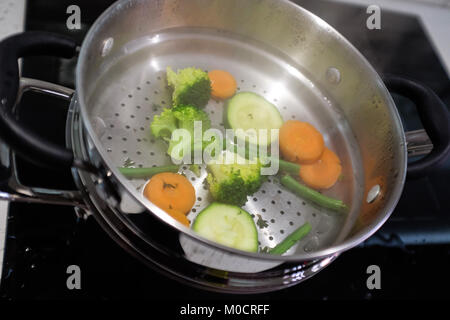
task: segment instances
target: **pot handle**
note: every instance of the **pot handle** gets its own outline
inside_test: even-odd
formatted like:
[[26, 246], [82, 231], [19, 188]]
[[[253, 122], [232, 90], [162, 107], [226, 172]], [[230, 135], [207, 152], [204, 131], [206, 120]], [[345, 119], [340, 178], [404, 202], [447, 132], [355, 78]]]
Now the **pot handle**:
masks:
[[384, 75], [383, 80], [389, 91], [400, 94], [411, 99], [416, 105], [420, 118], [425, 130], [433, 144], [433, 149], [428, 155], [408, 165], [407, 174], [409, 178], [419, 178], [429, 173], [435, 168], [442, 164], [447, 158], [450, 153], [450, 113], [447, 107], [437, 95], [428, 87], [413, 80], [391, 75]]
[[77, 50], [77, 46], [74, 40], [61, 35], [45, 32], [31, 31], [14, 35], [7, 38], [0, 42], [0, 137], [15, 151], [31, 161], [50, 168], [65, 169], [73, 167], [94, 172], [95, 170], [92, 165], [82, 160], [74, 158], [73, 152], [65, 148], [56, 145], [39, 137], [26, 127], [20, 124], [15, 117], [13, 113], [13, 108], [17, 101], [20, 80], [18, 64], [18, 59], [24, 57], [42, 55], [46, 55], [57, 56], [65, 58], [70, 58], [75, 56]]

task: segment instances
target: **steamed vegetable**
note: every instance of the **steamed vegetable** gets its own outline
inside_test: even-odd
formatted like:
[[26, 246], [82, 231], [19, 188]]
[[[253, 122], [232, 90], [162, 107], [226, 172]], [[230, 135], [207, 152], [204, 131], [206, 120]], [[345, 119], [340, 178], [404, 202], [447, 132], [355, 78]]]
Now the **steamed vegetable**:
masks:
[[[280, 129], [283, 124], [283, 120], [276, 106], [275, 106], [259, 95], [251, 92], [243, 92], [237, 94], [227, 102], [226, 118], [227, 126], [234, 130], [237, 138], [243, 141], [251, 141], [251, 139], [257, 139], [255, 144], [262, 146], [271, 144], [271, 129]], [[266, 130], [265, 136], [261, 134], [260, 129], [265, 129]]]
[[130, 179], [136, 179], [149, 178], [154, 175], [159, 173], [166, 172], [178, 172], [179, 168], [178, 166], [174, 165], [167, 165], [169, 166], [150, 167], [142, 168], [122, 167], [118, 168], [121, 173], [126, 177]]
[[276, 159], [270, 158], [270, 161], [276, 161], [278, 162], [279, 172], [282, 172], [298, 176], [300, 171], [300, 165], [296, 163], [290, 162], [280, 159]]
[[221, 99], [226, 99], [232, 97], [235, 93], [237, 89], [237, 84], [235, 79], [229, 72], [221, 70], [213, 70], [208, 73], [211, 83], [212, 91], [211, 93], [214, 98]]
[[297, 229], [289, 235], [281, 242], [269, 251], [270, 254], [277, 254], [281, 255], [287, 251], [300, 240], [306, 236], [311, 230], [312, 228], [310, 224], [311, 223], [306, 222], [306, 223]]
[[280, 152], [285, 160], [302, 164], [309, 164], [318, 160], [322, 154], [325, 146], [323, 136], [315, 127], [308, 123], [295, 120], [289, 120], [284, 123], [279, 132], [279, 138]]
[[323, 207], [340, 212], [344, 212], [348, 210], [348, 208], [344, 202], [340, 200], [334, 199], [326, 196], [300, 183], [289, 175], [284, 175], [281, 179], [281, 184], [294, 193], [300, 197], [313, 202]]
[[[195, 147], [202, 148], [205, 144], [202, 140], [199, 146], [195, 145], [194, 140], [194, 122], [201, 122], [202, 128], [200, 140], [202, 138], [204, 131], [211, 127], [211, 123], [208, 114], [204, 111], [190, 105], [180, 105], [170, 109], [164, 109], [160, 115], [155, 115], [150, 126], [152, 134], [157, 138], [162, 138], [169, 142], [168, 154], [174, 158], [179, 160], [183, 158], [184, 154], [181, 152], [172, 154], [172, 149], [180, 143], [187, 143], [190, 145], [185, 148], [190, 148], [193, 152]], [[172, 134], [177, 129], [185, 129], [189, 134], [190, 139], [172, 139]]]
[[326, 147], [320, 158], [315, 162], [311, 164], [306, 164], [301, 166], [299, 173], [301, 178], [305, 184], [312, 188], [317, 189], [327, 189], [332, 187], [336, 183], [340, 176], [342, 172], [342, 168], [340, 160], [334, 152], [327, 148]]
[[170, 139], [173, 131], [178, 128], [177, 124], [177, 120], [174, 115], [172, 109], [165, 108], [160, 115], [155, 115], [150, 125], [151, 132], [154, 137], [159, 138]]
[[[212, 197], [217, 201], [234, 205], [241, 206], [245, 204], [247, 200], [247, 196], [252, 194], [258, 190], [265, 179], [261, 174], [261, 165], [259, 161], [254, 164], [236, 154], [229, 151], [225, 151], [215, 159], [215, 163], [211, 162], [207, 164], [208, 175], [207, 180]], [[225, 162], [227, 158], [233, 157], [234, 161], [230, 163]]]
[[144, 196], [157, 206], [166, 212], [174, 218], [185, 225], [189, 226], [189, 221], [185, 215], [192, 209], [196, 199], [194, 188], [187, 178], [180, 174], [168, 172], [165, 172], [154, 175], [146, 185], [144, 189]]
[[193, 68], [187, 68], [179, 70], [175, 73], [169, 66], [167, 69], [167, 77], [168, 85], [173, 88], [172, 100], [173, 106], [184, 105], [191, 105], [202, 109], [209, 101], [211, 93], [211, 83], [208, 74], [201, 69]]
[[299, 164], [279, 159], [269, 159], [272, 161], [278, 161], [279, 171], [296, 176], [300, 176], [304, 183], [310, 187], [316, 189], [327, 189], [333, 186], [342, 176], [342, 168], [340, 160], [336, 154], [326, 147], [321, 157], [317, 161], [312, 164], [299, 165]]
[[220, 203], [213, 203], [200, 212], [193, 223], [192, 228], [199, 234], [208, 239], [233, 248], [253, 252], [258, 251], [258, 235], [256, 226], [250, 214], [244, 210], [236, 206]]

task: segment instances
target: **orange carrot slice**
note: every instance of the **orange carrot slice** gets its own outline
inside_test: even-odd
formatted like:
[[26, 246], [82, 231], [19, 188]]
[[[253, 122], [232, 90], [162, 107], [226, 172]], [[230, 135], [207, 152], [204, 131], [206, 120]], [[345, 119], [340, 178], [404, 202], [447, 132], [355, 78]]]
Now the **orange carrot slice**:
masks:
[[173, 210], [167, 209], [169, 210], [166, 210], [168, 214], [178, 221], [184, 225], [188, 227], [190, 226], [190, 222], [186, 215], [180, 212], [180, 211], [175, 210], [171, 209]]
[[342, 172], [342, 168], [340, 160], [336, 154], [329, 149], [325, 147], [325, 148], [319, 160], [312, 164], [301, 165], [299, 174], [304, 183], [310, 187], [316, 189], [326, 189], [330, 188], [335, 184]]
[[279, 138], [280, 151], [283, 157], [288, 161], [304, 164], [309, 164], [313, 163], [319, 159], [323, 152], [325, 147], [323, 136], [315, 127], [308, 123], [295, 120], [287, 120], [280, 129]]
[[[189, 221], [184, 215], [188, 213], [192, 208], [196, 199], [195, 190], [187, 178], [180, 174], [169, 172], [165, 172], [154, 175], [147, 184], [144, 189], [144, 196], [157, 206], [165, 211], [182, 223], [186, 225], [186, 220]], [[184, 218], [180, 216], [182, 214]]]
[[221, 70], [213, 70], [208, 73], [211, 83], [212, 92], [211, 93], [212, 96], [218, 99], [225, 99], [229, 98], [235, 94], [237, 88], [237, 84], [235, 79], [229, 72]]

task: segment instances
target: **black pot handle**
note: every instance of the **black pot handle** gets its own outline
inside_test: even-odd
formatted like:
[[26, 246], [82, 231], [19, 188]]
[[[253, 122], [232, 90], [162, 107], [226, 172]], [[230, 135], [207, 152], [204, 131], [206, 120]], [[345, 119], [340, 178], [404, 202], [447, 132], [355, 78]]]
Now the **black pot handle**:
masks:
[[66, 58], [71, 58], [75, 56], [77, 46], [74, 40], [61, 35], [45, 32], [30, 31], [18, 34], [9, 37], [0, 42], [0, 138], [15, 151], [31, 161], [50, 168], [63, 169], [74, 167], [91, 171], [93, 169], [91, 165], [79, 159], [75, 159], [72, 151], [49, 142], [39, 137], [27, 128], [21, 125], [14, 116], [12, 111], [17, 99], [20, 79], [18, 64], [18, 59], [23, 57], [44, 55], [55, 56]]
[[423, 126], [433, 144], [433, 148], [431, 152], [423, 158], [408, 165], [407, 174], [409, 178], [417, 178], [422, 177], [430, 173], [436, 168], [440, 166], [447, 158], [450, 153], [450, 113], [448, 108], [436, 94], [428, 87], [413, 80], [391, 75], [385, 75], [383, 79], [389, 91], [400, 94], [411, 99], [415, 103]]

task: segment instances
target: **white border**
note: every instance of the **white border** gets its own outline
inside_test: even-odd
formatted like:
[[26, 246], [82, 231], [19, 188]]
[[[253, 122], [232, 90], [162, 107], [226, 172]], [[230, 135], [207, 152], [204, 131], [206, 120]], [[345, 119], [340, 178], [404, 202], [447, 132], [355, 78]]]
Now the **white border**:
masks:
[[[0, 0], [0, 40], [12, 34], [20, 32], [24, 30], [25, 6], [25, 0]], [[7, 201], [0, 201], [0, 281], [2, 276], [3, 262], [4, 250], [6, 238], [7, 216], [9, 204]]]

